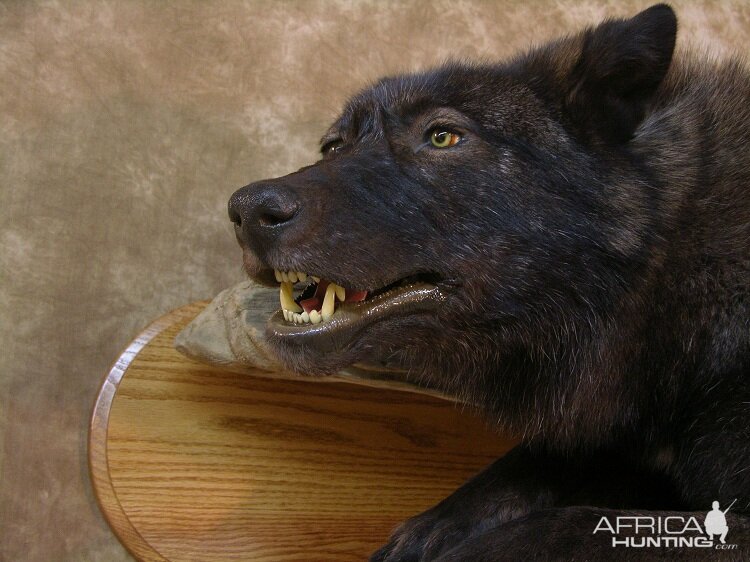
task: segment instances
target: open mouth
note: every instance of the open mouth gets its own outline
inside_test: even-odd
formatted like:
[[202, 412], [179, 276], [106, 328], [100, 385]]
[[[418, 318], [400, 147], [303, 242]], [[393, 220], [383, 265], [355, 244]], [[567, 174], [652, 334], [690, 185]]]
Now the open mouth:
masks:
[[360, 323], [364, 324], [398, 313], [409, 313], [435, 309], [445, 299], [438, 285], [442, 279], [436, 274], [423, 273], [407, 276], [377, 289], [369, 290], [346, 287], [325, 279], [299, 271], [284, 271], [274, 270], [274, 276], [280, 284], [280, 298], [281, 310], [271, 317], [270, 323], [275, 333], [280, 336], [302, 332], [328, 331]]

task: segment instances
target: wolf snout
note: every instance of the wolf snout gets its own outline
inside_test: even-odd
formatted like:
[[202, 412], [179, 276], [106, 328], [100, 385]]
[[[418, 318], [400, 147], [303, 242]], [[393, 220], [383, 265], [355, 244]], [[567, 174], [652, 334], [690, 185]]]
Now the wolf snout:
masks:
[[242, 187], [231, 196], [228, 207], [229, 218], [234, 224], [238, 238], [242, 244], [249, 244], [253, 241], [262, 241], [269, 242], [280, 235], [293, 222], [301, 207], [300, 202], [293, 192], [288, 188], [270, 181], [261, 181]]

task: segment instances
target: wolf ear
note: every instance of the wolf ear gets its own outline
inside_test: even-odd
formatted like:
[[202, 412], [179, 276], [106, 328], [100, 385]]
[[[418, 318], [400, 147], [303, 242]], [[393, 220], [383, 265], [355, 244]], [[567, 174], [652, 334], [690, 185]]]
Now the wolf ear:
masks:
[[607, 21], [584, 33], [581, 54], [571, 73], [570, 88], [566, 103], [571, 118], [586, 136], [614, 143], [624, 143], [630, 139], [643, 118], [648, 104], [667, 72], [671, 62], [675, 44], [677, 28], [677, 18], [669, 5], [659, 4], [649, 8], [630, 19]]

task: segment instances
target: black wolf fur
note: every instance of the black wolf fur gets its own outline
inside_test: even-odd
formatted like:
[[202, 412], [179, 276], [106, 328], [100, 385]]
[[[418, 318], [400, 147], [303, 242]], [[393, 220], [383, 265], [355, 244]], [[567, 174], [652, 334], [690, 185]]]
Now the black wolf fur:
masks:
[[[285, 177], [249, 185], [232, 196], [233, 213], [241, 215], [271, 197], [277, 207], [294, 210], [294, 220], [276, 229], [244, 227], [239, 233], [249, 274], [257, 276], [269, 268], [312, 271], [347, 287], [376, 288], [413, 273], [433, 274], [448, 296], [440, 311], [381, 322], [333, 354], [279, 344], [278, 353], [289, 366], [303, 372], [326, 373], [386, 349], [410, 365], [413, 379], [450, 392], [484, 410], [498, 425], [523, 436], [523, 444], [432, 509], [405, 523], [371, 559], [380, 561], [570, 559], [659, 555], [667, 551], [613, 549], [592, 533], [598, 512], [626, 509], [708, 512], [714, 499], [726, 506], [735, 499], [727, 542], [739, 544], [733, 556], [750, 557], [750, 255], [750, 76], [739, 60], [713, 61], [673, 53], [678, 22], [670, 7], [658, 4], [628, 20], [611, 20], [498, 65], [452, 63], [424, 73], [386, 78], [354, 97], [323, 140], [337, 143], [318, 163]], [[426, 146], [425, 135], [436, 125], [461, 134], [463, 141], [448, 150]]]

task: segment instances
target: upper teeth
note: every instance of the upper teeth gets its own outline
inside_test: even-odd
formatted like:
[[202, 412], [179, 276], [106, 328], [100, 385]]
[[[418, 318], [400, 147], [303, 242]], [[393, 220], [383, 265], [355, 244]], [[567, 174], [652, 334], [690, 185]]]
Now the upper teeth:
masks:
[[302, 312], [303, 309], [296, 303], [295, 303], [292, 291], [292, 284], [289, 282], [282, 282], [280, 292], [280, 299], [281, 305], [284, 310], [288, 310], [294, 312]]
[[336, 295], [336, 285], [332, 283], [327, 286], [325, 295], [323, 303], [321, 310], [322, 320], [328, 320], [333, 315]]
[[[292, 287], [294, 283], [307, 280], [308, 274], [298, 271], [282, 271], [274, 269], [275, 278], [280, 284], [280, 301], [284, 317], [288, 321], [298, 324], [307, 323], [316, 324], [330, 319], [334, 312], [336, 299], [342, 302], [346, 299], [346, 289], [332, 282], [328, 284], [320, 311], [314, 310], [306, 312], [295, 302]], [[320, 283], [320, 277], [310, 276], [316, 283]]]
[[[274, 268], [274, 275], [277, 282], [288, 282], [295, 283], [299, 281], [303, 282], [307, 280], [308, 274], [300, 271], [281, 271]], [[316, 282], [320, 282], [320, 278], [316, 277], [312, 277]]]

